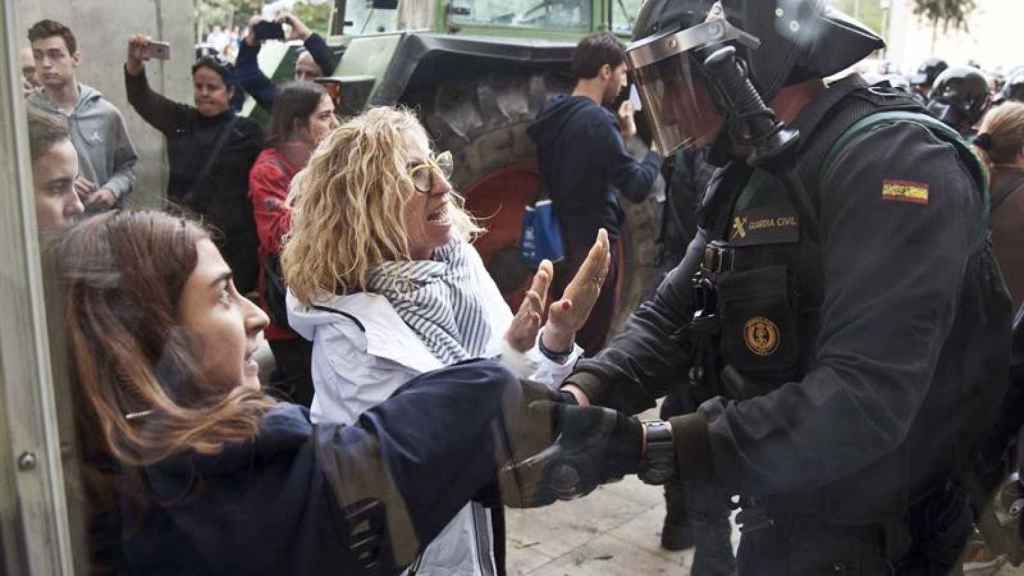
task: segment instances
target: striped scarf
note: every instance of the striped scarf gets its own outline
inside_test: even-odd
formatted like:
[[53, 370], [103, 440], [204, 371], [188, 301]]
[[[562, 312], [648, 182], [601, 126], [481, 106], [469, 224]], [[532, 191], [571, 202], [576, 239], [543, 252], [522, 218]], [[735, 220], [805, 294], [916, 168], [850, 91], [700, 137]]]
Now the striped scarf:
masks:
[[402, 319], [420, 338], [437, 358], [447, 365], [484, 355], [491, 336], [486, 310], [477, 297], [481, 268], [472, 265], [473, 252], [469, 245], [461, 240], [454, 240], [434, 251], [433, 260], [421, 261], [385, 262], [371, 270], [368, 280], [368, 291], [384, 296]]

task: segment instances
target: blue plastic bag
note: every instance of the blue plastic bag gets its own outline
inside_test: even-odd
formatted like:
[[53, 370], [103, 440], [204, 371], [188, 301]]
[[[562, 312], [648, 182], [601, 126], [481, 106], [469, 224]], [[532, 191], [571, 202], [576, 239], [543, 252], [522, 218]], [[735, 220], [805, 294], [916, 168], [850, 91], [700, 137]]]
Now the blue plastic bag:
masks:
[[521, 254], [524, 261], [532, 267], [537, 267], [543, 259], [547, 259], [553, 263], [557, 263], [565, 258], [565, 249], [558, 221], [550, 199], [544, 199], [527, 206], [523, 216], [520, 243]]

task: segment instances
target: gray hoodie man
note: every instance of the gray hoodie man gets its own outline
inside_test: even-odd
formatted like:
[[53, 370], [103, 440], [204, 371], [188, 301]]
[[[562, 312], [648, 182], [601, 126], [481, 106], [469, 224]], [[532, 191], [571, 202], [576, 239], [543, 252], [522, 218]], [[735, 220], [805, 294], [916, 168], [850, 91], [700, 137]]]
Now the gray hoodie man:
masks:
[[[110, 189], [118, 198], [118, 204], [123, 204], [124, 197], [133, 189], [135, 181], [134, 166], [137, 160], [137, 154], [128, 134], [123, 117], [115, 106], [103, 97], [97, 89], [79, 83], [79, 95], [74, 108], [68, 117], [72, 142], [79, 156], [80, 176], [92, 181], [97, 187]], [[66, 115], [46, 96], [44, 91], [36, 91], [28, 97], [28, 105], [54, 114]]]

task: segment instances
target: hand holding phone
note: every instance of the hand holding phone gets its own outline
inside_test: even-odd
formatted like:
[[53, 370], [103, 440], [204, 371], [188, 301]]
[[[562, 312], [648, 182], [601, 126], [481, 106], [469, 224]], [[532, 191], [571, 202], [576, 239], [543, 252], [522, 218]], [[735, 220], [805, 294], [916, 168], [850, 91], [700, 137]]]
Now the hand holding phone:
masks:
[[142, 34], [135, 34], [129, 40], [128, 44], [127, 59], [125, 65], [127, 73], [134, 76], [139, 74], [144, 70], [145, 62], [151, 58], [147, 51], [147, 47], [150, 42], [149, 37]]
[[312, 33], [306, 25], [296, 16], [290, 13], [283, 13], [276, 21], [289, 27], [288, 40], [297, 40], [304, 41], [310, 37]]

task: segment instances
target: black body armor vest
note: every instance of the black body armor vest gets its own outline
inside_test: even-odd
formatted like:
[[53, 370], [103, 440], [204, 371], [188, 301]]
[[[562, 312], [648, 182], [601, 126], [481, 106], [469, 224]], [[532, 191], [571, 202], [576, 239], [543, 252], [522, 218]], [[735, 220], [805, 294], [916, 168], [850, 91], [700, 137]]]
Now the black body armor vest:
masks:
[[[808, 369], [819, 328], [824, 285], [821, 239], [824, 232], [815, 228], [816, 216], [801, 215], [782, 177], [735, 162], [718, 171], [703, 200], [699, 218], [707, 241], [701, 266], [693, 281], [695, 318], [689, 329], [695, 353], [688, 380], [699, 400], [719, 395], [738, 400], [764, 395], [787, 382], [800, 380]], [[818, 210], [821, 177], [828, 163], [850, 136], [876, 117], [916, 118], [937, 135], [953, 142], [987, 196], [987, 176], [983, 165], [955, 134], [930, 118], [912, 97], [884, 84], [869, 86], [853, 75], [828, 88], [801, 116], [801, 136], [796, 165], [788, 177], [801, 185], [812, 209]]]

